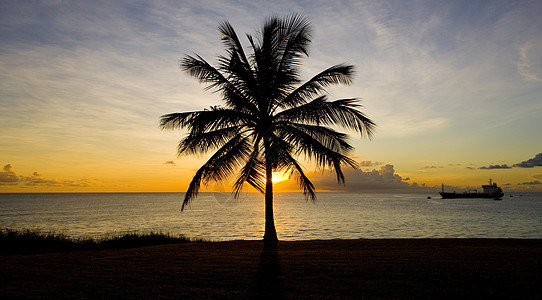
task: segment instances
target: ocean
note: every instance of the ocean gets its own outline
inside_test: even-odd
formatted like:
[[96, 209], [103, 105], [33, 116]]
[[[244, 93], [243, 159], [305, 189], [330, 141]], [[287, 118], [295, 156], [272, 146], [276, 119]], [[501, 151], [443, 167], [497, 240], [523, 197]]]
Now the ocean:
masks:
[[[350, 193], [319, 193], [316, 201], [306, 201], [302, 193], [276, 193], [275, 198], [275, 222], [279, 239], [284, 240], [403, 238], [523, 238], [542, 239], [542, 193], [506, 194], [500, 202], [490, 199], [441, 199], [438, 195], [412, 194]], [[229, 193], [201, 193], [184, 212], [179, 211], [184, 193], [49, 193], [31, 194], [0, 194], [0, 226], [19, 229], [26, 228], [38, 228], [44, 231], [53, 230], [65, 233], [74, 238], [83, 237], [97, 238], [127, 233], [159, 231], [216, 241], [262, 239], [264, 226], [263, 195], [252, 193], [243, 194], [239, 199], [233, 199]]]

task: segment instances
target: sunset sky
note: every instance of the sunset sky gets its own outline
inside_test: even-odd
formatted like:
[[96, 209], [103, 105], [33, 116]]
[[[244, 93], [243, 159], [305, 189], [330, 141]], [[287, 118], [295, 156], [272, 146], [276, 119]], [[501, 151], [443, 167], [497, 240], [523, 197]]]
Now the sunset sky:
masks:
[[[312, 21], [313, 41], [302, 69], [305, 79], [332, 65], [345, 62], [356, 66], [356, 75], [352, 86], [338, 86], [329, 90], [330, 99], [361, 98], [364, 112], [378, 124], [373, 140], [351, 136], [361, 170], [346, 170], [347, 185], [336, 185], [328, 174], [306, 168], [317, 187], [323, 190], [367, 191], [439, 191], [441, 183], [458, 188], [477, 187], [492, 178], [506, 191], [542, 191], [542, 9], [542, 1], [177, 1], [4, 1], [0, 4], [0, 192], [183, 192], [195, 171], [206, 158], [176, 157], [176, 145], [185, 132], [160, 131], [158, 118], [166, 113], [196, 110], [221, 103], [219, 95], [203, 90], [204, 86], [179, 69], [179, 61], [186, 54], [198, 54], [213, 63], [224, 50], [217, 27], [222, 20], [229, 20], [246, 45], [245, 33], [254, 33], [267, 17], [301, 13]], [[280, 191], [294, 188], [286, 181], [276, 185]]]

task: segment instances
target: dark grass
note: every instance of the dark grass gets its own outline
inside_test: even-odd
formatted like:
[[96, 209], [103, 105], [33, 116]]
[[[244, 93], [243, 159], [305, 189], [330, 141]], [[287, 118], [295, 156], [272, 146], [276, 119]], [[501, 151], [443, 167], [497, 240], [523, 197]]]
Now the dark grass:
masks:
[[96, 239], [88, 237], [82, 238], [72, 238], [68, 235], [64, 233], [55, 231], [43, 231], [38, 228], [32, 229], [24, 229], [0, 228], [0, 255], [27, 254], [33, 254], [59, 252], [93, 250], [118, 249], [170, 244], [194, 242], [201, 241], [188, 238], [183, 235], [176, 235], [169, 233], [159, 232], [137, 233], [130, 233]]
[[0, 293], [4, 298], [49, 299], [271, 299], [542, 299], [542, 240], [500, 239], [391, 239], [387, 240], [344, 240], [279, 242], [275, 248], [267, 247], [260, 241], [241, 241], [186, 243], [134, 248], [96, 251], [80, 251], [25, 255], [6, 255], [0, 258]]

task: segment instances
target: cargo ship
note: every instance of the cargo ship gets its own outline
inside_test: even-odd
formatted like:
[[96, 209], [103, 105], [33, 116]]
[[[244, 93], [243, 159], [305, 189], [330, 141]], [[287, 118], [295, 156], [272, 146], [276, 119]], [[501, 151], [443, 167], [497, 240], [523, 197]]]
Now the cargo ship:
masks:
[[471, 190], [460, 193], [452, 192], [445, 192], [443, 183], [442, 185], [442, 192], [439, 193], [443, 199], [447, 199], [470, 198], [488, 198], [499, 199], [504, 196], [503, 190], [494, 183], [490, 178], [489, 185], [482, 185], [483, 191], [479, 192], [476, 190]]

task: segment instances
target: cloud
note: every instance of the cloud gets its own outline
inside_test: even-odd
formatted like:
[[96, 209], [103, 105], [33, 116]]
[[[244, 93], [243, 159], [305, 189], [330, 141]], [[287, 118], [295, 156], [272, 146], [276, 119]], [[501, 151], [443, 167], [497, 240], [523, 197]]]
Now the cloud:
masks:
[[542, 182], [537, 180], [529, 182], [525, 182], [518, 184], [520, 185], [538, 185], [542, 184]]
[[542, 42], [535, 43], [532, 39], [521, 46], [518, 51], [520, 60], [517, 64], [518, 73], [523, 77], [531, 81], [542, 82], [542, 63], [540, 60], [540, 56], [536, 57], [542, 52]]
[[521, 163], [515, 164], [514, 163], [513, 167], [528, 168], [532, 168], [538, 166], [542, 166], [542, 153], [538, 153], [540, 154], [536, 154], [535, 157], [526, 161], [522, 161]]
[[89, 179], [85, 177], [77, 180], [60, 180], [55, 178], [51, 179], [44, 178], [43, 175], [35, 171], [32, 175], [27, 177], [21, 176], [21, 180], [22, 187], [35, 187], [39, 186], [58, 187], [87, 187], [97, 183], [97, 180]]
[[32, 172], [34, 173], [30, 176], [21, 176], [21, 183], [25, 186], [38, 186], [42, 185], [51, 186], [57, 186], [61, 185], [59, 181], [56, 179], [48, 179], [44, 178], [42, 174], [37, 172]]
[[[410, 184], [405, 181], [411, 178], [403, 178], [398, 174], [395, 173], [394, 166], [390, 164], [382, 165], [378, 170], [374, 169], [371, 171], [365, 171], [358, 169], [348, 168], [343, 170], [345, 177], [345, 185], [338, 184], [335, 173], [331, 171], [317, 172], [311, 172], [307, 174], [311, 181], [318, 190], [335, 191], [360, 192], [360, 191], [367, 192], [402, 191], [424, 191], [430, 189], [423, 184], [414, 183]], [[278, 182], [277, 187], [284, 190], [297, 190], [298, 187], [294, 179], [279, 183]]]
[[382, 165], [379, 170], [374, 169], [371, 171], [365, 172], [361, 170], [349, 169], [345, 170], [345, 185], [343, 186], [337, 185], [336, 179], [334, 174], [330, 172], [329, 176], [324, 176], [319, 178], [315, 178], [314, 185], [323, 189], [330, 190], [345, 189], [349, 191], [374, 190], [395, 189], [407, 188], [409, 184], [403, 181], [402, 177], [394, 172], [394, 166], [390, 164]]
[[97, 184], [99, 181], [94, 179], [90, 179], [85, 177], [75, 180], [61, 180], [56, 178], [52, 179], [44, 178], [42, 174], [38, 172], [34, 172], [29, 176], [18, 175], [13, 169], [12, 164], [8, 164], [3, 167], [4, 172], [0, 172], [0, 185], [18, 185], [22, 188], [31, 187], [43, 186], [56, 187], [86, 187]]
[[383, 162], [374, 161], [376, 162], [368, 161], [361, 161], [359, 164], [360, 167], [371, 167], [378, 166], [383, 164]]
[[176, 166], [176, 163], [173, 161], [167, 161], [163, 163], [164, 165], [171, 166]]
[[8, 164], [3, 167], [3, 171], [1, 172], [0, 173], [0, 185], [11, 185], [16, 184], [19, 182], [19, 178], [17, 174], [13, 171], [13, 166], [10, 164]]
[[[520, 163], [512, 164], [514, 165], [510, 166], [508, 164], [484, 166], [483, 166], [478, 169], [483, 169], [487, 170], [492, 169], [511, 169], [512, 167], [527, 168], [531, 168], [539, 166], [542, 166], [542, 153], [538, 153], [540, 154], [536, 154], [534, 158], [529, 159]], [[467, 167], [467, 168], [472, 169], [472, 168]]]
[[479, 168], [481, 169], [509, 169], [513, 168], [507, 165], [508, 164], [504, 164], [502, 165], [492, 165], [485, 167], [487, 166], [483, 166]]

